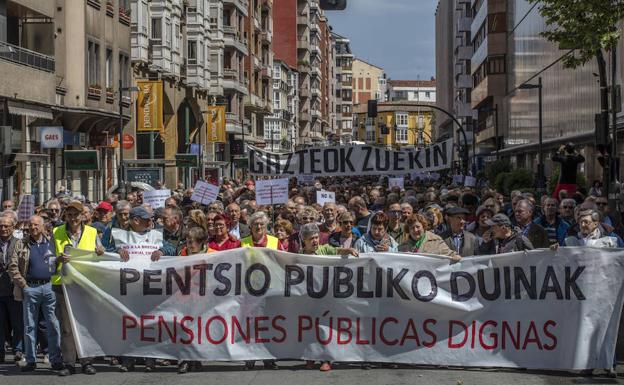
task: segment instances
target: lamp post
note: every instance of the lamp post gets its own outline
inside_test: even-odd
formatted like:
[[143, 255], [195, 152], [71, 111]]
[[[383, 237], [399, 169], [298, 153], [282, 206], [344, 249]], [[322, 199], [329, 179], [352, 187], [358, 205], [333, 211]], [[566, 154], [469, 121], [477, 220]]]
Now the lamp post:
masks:
[[544, 185], [544, 172], [543, 149], [543, 99], [542, 92], [543, 88], [542, 83], [542, 79], [540, 76], [538, 79], [538, 84], [523, 84], [519, 86], [519, 89], [524, 90], [538, 89], [538, 151], [538, 160], [537, 183], [537, 191], [540, 198], [543, 195], [545, 186]]
[[120, 164], [119, 162], [118, 181], [118, 194], [121, 199], [125, 199], [126, 195], [126, 189], [124, 172], [123, 157], [123, 105], [122, 103], [123, 91], [135, 92], [139, 91], [138, 87], [133, 86], [131, 87], [123, 87], [123, 81], [120, 75], [119, 82], [119, 123], [118, 134], [119, 152], [119, 156]]

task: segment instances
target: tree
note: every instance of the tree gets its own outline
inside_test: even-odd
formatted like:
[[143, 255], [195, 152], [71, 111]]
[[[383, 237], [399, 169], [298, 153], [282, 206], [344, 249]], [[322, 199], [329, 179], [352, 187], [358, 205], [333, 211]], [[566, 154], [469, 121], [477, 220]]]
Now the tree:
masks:
[[[538, 3], [539, 10], [549, 28], [541, 35], [550, 41], [557, 43], [560, 49], [570, 51], [563, 59], [564, 67], [573, 69], [583, 65], [595, 58], [598, 64], [601, 95], [601, 106], [600, 123], [603, 128], [604, 135], [598, 135], [598, 144], [608, 144], [609, 110], [609, 101], [605, 55], [605, 51], [610, 51], [615, 57], [615, 49], [621, 35], [617, 25], [624, 17], [624, 0], [527, 0], [531, 3]], [[603, 181], [607, 197], [610, 189], [611, 176], [610, 169], [611, 165], [609, 144], [599, 149], [605, 159], [603, 173]]]

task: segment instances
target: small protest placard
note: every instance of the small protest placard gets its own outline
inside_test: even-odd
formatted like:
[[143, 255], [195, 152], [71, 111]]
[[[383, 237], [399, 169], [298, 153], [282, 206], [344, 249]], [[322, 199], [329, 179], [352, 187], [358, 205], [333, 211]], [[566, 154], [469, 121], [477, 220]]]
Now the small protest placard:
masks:
[[316, 196], [317, 203], [322, 206], [326, 203], [335, 203], [335, 192], [334, 192], [322, 190], [321, 191], [317, 191]]
[[288, 186], [289, 178], [283, 178], [279, 179], [256, 180], [256, 201], [258, 205], [286, 204], [288, 200]]
[[404, 177], [400, 177], [398, 178], [389, 178], [388, 180], [389, 188], [390, 190], [395, 187], [397, 187], [401, 189], [402, 191], [404, 188]]
[[464, 186], [467, 187], [475, 187], [477, 182], [477, 180], [475, 177], [471, 176], [466, 176], [464, 180]]
[[145, 191], [143, 194], [143, 201], [148, 204], [154, 209], [160, 208], [165, 206], [165, 202], [171, 195], [171, 191], [168, 189], [162, 189], [164, 190], [159, 190]]
[[314, 184], [314, 180], [315, 180], [314, 176], [310, 174], [299, 174], [298, 176], [297, 174], [297, 179], [298, 185], [310, 185]]
[[452, 180], [454, 185], [461, 185], [463, 184], [464, 176], [462, 175], [454, 175]]
[[34, 213], [35, 205], [35, 199], [34, 195], [27, 194], [23, 195], [18, 206], [18, 221], [28, 221]]
[[194, 187], [193, 193], [191, 197], [192, 201], [198, 202], [204, 205], [207, 205], [213, 202], [217, 199], [219, 192], [219, 187], [215, 185], [202, 181], [197, 181]]

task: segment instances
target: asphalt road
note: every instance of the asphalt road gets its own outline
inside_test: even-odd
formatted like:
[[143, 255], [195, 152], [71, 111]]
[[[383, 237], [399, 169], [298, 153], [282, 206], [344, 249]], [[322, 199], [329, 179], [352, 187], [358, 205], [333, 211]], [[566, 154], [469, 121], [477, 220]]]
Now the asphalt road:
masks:
[[339, 364], [330, 372], [321, 372], [317, 370], [306, 370], [302, 362], [280, 362], [280, 370], [264, 370], [259, 362], [255, 370], [243, 371], [243, 364], [205, 363], [202, 371], [178, 375], [174, 366], [157, 368], [154, 373], [145, 373], [142, 366], [138, 366], [134, 372], [120, 373], [118, 368], [102, 363], [96, 364], [98, 373], [93, 376], [78, 374], [62, 378], [50, 371], [48, 365], [39, 364], [36, 372], [23, 375], [15, 364], [0, 365], [0, 384], [39, 385], [62, 384], [116, 385], [120, 384], [207, 385], [241, 384], [274, 385], [326, 385], [330, 384], [351, 385], [373, 384], [394, 385], [425, 384], [474, 385], [525, 385], [594, 384], [624, 384], [624, 365], [617, 368], [622, 378], [614, 379], [603, 376], [584, 377], [576, 373], [540, 371], [463, 369], [457, 368], [403, 367], [396, 369], [373, 368], [372, 370], [363, 370], [359, 365]]

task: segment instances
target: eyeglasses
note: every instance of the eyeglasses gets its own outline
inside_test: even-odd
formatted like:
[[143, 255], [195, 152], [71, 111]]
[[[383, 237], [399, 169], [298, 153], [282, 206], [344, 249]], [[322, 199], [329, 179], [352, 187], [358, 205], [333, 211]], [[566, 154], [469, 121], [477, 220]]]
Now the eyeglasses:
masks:
[[344, 225], [349, 225], [354, 223], [354, 221], [341, 221], [343, 222], [339, 222]]
[[307, 221], [311, 221], [315, 219], [316, 218], [310, 217], [302, 217], [302, 220]]
[[56, 212], [60, 212], [60, 209], [47, 209], [50, 211]]
[[221, 229], [226, 227], [225, 224], [214, 224], [214, 227], [218, 229]]

